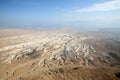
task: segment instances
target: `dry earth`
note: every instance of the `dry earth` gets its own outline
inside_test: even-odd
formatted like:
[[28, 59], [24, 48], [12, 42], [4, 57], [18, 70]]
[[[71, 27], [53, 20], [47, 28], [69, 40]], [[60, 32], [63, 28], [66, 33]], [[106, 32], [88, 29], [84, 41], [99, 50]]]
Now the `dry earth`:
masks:
[[95, 32], [90, 32], [73, 30], [67, 29], [69, 30], [64, 30], [62, 29], [58, 31], [59, 30], [37, 30], [33, 29], [29, 30], [17, 29], [1, 29], [0, 32], [0, 80], [120, 80], [120, 41], [116, 40], [116, 36], [108, 34], [104, 34]]

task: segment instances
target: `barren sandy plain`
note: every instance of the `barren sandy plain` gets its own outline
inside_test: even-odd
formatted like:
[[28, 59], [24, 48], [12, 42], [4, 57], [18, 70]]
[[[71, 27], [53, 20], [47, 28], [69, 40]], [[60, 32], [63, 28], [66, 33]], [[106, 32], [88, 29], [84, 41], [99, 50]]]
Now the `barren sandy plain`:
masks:
[[120, 41], [116, 39], [118, 38], [116, 36], [109, 34], [105, 34], [96, 32], [92, 32], [73, 30], [70, 29], [66, 30], [63, 29], [59, 30], [55, 30], [25, 29], [0, 29], [0, 80], [120, 80]]

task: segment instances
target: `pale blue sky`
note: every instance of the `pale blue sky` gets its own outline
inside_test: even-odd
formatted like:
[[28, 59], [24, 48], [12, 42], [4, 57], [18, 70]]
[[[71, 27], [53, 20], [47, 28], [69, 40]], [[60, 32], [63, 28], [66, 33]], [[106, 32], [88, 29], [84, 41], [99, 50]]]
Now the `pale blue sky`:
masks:
[[22, 27], [30, 27], [34, 28], [39, 27], [39, 28], [44, 27], [46, 28], [51, 27], [65, 27], [84, 28], [88, 28], [86, 29], [93, 28], [103, 28], [120, 27], [120, 0], [0, 0], [0, 27]]

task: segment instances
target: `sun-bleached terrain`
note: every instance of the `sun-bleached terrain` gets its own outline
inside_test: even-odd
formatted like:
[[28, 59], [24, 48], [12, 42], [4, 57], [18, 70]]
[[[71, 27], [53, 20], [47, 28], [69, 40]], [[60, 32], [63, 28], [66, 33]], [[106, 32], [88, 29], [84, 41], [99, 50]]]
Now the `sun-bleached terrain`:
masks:
[[106, 34], [95, 32], [81, 31], [68, 29], [68, 30], [61, 29], [59, 30], [43, 30], [31, 29], [27, 30], [19, 29], [1, 29], [0, 32], [0, 79], [3, 80], [120, 80], [120, 42], [117, 36], [115, 36], [111, 34]]

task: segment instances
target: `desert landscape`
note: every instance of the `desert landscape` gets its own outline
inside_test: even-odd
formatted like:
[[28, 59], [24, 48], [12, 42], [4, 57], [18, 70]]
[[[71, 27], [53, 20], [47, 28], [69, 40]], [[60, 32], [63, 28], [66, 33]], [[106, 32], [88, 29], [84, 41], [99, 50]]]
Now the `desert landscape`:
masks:
[[0, 0], [0, 80], [120, 80], [120, 0]]
[[106, 34], [94, 31], [87, 31], [68, 29], [61, 29], [57, 30], [55, 29], [51, 30], [39, 29], [0, 29], [0, 80], [120, 80], [120, 40], [119, 36], [117, 36], [110, 34]]

